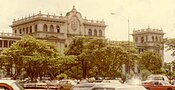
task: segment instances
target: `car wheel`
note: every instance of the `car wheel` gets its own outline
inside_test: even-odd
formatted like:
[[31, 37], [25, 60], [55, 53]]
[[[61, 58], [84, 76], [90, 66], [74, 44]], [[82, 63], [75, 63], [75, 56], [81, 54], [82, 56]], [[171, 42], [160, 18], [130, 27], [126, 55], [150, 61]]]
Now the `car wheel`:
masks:
[[60, 90], [64, 90], [64, 88], [62, 87], [60, 87]]
[[170, 88], [166, 89], [169, 90], [173, 90]]
[[146, 90], [150, 90], [150, 88], [146, 88]]

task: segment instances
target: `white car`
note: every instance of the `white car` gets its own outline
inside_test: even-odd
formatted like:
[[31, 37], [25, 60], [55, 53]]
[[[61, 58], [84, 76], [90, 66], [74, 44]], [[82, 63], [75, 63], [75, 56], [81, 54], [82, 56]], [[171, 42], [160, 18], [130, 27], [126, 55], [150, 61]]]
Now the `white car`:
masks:
[[118, 84], [123, 84], [118, 80], [104, 80], [100, 83], [105, 83]]
[[146, 81], [150, 81], [159, 80], [168, 81], [169, 83], [169, 80], [167, 76], [163, 75], [149, 75], [146, 80]]
[[110, 84], [97, 84], [99, 85], [95, 85], [89, 90], [146, 90], [146, 88], [142, 86], [136, 85], [128, 85], [122, 84], [118, 85]]
[[[25, 90], [17, 81], [13, 80], [0, 80], [0, 90], [6, 90], [6, 89], [9, 90]], [[7, 88], [8, 88], [9, 89], [7, 89]]]

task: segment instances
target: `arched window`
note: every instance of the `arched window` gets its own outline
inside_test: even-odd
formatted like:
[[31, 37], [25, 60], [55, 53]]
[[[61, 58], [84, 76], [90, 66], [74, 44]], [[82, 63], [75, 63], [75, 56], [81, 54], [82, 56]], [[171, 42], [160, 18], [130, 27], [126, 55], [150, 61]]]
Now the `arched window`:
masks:
[[59, 34], [60, 31], [60, 26], [56, 26], [56, 29]]
[[24, 27], [22, 33], [25, 34], [25, 29]]
[[152, 41], [154, 41], [154, 36], [152, 36]]
[[26, 34], [28, 34], [28, 27], [26, 27]]
[[8, 41], [6, 40], [4, 40], [4, 47], [7, 47], [8, 43], [7, 45]]
[[10, 40], [9, 43], [9, 47], [12, 45], [13, 41]]
[[32, 33], [32, 26], [30, 26], [30, 33]]
[[50, 25], [50, 32], [54, 32], [54, 28], [53, 25]]
[[14, 30], [14, 33], [17, 33], [17, 30]]
[[38, 28], [37, 24], [36, 26], [35, 24], [35, 32], [37, 32]]
[[47, 33], [47, 25], [45, 23], [43, 26], [43, 31], [46, 31]]
[[141, 37], [141, 43], [145, 42], [144, 41], [144, 37]]
[[22, 34], [22, 30], [20, 28], [19, 33]]
[[94, 32], [94, 36], [97, 36], [97, 30], [95, 28]]
[[92, 30], [90, 28], [88, 31], [88, 35], [92, 36]]
[[102, 30], [99, 30], [99, 36], [102, 36]]
[[2, 40], [0, 40], [0, 47], [2, 47]]

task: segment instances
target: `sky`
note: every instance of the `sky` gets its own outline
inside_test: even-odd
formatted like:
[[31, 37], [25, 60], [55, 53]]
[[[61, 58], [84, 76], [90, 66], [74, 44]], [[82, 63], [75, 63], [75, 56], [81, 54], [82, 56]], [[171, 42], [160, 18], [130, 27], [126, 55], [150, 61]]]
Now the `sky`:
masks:
[[[148, 26], [155, 29], [163, 29], [164, 33], [165, 33], [164, 38], [175, 38], [175, 0], [0, 0], [0, 32], [11, 32], [11, 28], [8, 26], [12, 24], [13, 19], [20, 19], [23, 17], [30, 16], [28, 15], [38, 14], [40, 10], [43, 14], [51, 14], [60, 15], [61, 12], [64, 15], [72, 9], [74, 4], [77, 10], [81, 13], [83, 18], [87, 17], [87, 19], [98, 20], [102, 20], [103, 18], [107, 26], [105, 34], [106, 38], [110, 39], [111, 40], [118, 40], [116, 41], [128, 40], [128, 20], [129, 18], [129, 22], [130, 34], [131, 34], [133, 30], [142, 29], [147, 28]], [[165, 56], [165, 60], [169, 61], [173, 60], [172, 59], [169, 54], [171, 54], [166, 52]], [[112, 13], [116, 13], [114, 15], [110, 14]], [[132, 41], [132, 36], [130, 36], [130, 37]]]

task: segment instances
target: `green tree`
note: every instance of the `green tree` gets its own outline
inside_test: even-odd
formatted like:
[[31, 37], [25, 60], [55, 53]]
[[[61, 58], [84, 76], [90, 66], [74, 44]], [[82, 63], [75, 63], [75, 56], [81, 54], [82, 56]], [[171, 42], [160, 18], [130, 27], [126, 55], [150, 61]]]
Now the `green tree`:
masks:
[[25, 36], [20, 40], [16, 42], [9, 48], [3, 51], [2, 50], [1, 57], [9, 68], [13, 69], [15, 70], [10, 70], [10, 75], [15, 79], [24, 71], [26, 71], [26, 73], [32, 80], [37, 77], [39, 76], [41, 77], [45, 74], [49, 72], [50, 72], [49, 69], [52, 65], [51, 66], [51, 61], [52, 61], [58, 56], [59, 56], [57, 49], [51, 44], [45, 41], [39, 40], [36, 39], [31, 36]]
[[96, 70], [95, 68], [94, 70], [96, 71], [94, 71], [96, 75], [93, 76], [108, 77], [115, 78], [117, 76], [121, 69], [122, 64], [125, 64], [127, 61], [127, 53], [122, 47], [113, 45], [106, 45], [108, 46], [104, 47], [97, 51], [96, 49], [96, 52], [95, 50], [93, 54], [95, 58], [94, 60]]
[[141, 69], [141, 70], [146, 69], [150, 71], [151, 73], [155, 73], [155, 74], [160, 72], [157, 71], [161, 70], [162, 64], [162, 60], [160, 54], [159, 54], [155, 52], [150, 51], [146, 51], [141, 54], [141, 59], [139, 61], [139, 65]]
[[62, 73], [58, 75], [55, 77], [59, 80], [66, 79], [69, 77], [64, 73]]
[[[75, 37], [71, 43], [67, 48], [65, 52], [66, 55], [75, 55], [77, 58], [77, 66], [73, 68], [77, 70], [79, 68], [80, 71], [76, 71], [80, 73], [81, 73], [83, 78], [90, 77], [95, 77], [93, 76], [100, 77], [108, 77], [113, 76], [113, 78], [121, 74], [121, 68], [122, 64], [128, 64], [128, 60], [132, 60], [130, 61], [130, 65], [133, 66], [134, 62], [132, 61], [138, 60], [137, 57], [138, 56], [136, 50], [132, 44], [129, 46], [131, 46], [129, 50], [128, 47], [128, 41], [127, 43], [123, 42], [117, 43], [112, 43], [105, 39], [88, 37]], [[128, 56], [128, 54], [130, 51], [130, 56]], [[129, 59], [126, 57], [130, 57], [130, 59]]]
[[71, 43], [70, 44], [65, 51], [65, 55], [75, 55], [77, 59], [77, 64], [76, 68], [79, 68], [80, 70], [80, 72], [83, 78], [86, 78], [89, 73], [90, 69], [92, 69], [94, 64], [91, 62], [95, 62], [94, 61], [93, 53], [94, 49], [101, 49], [99, 48], [105, 46], [105, 41], [107, 40], [98, 38], [84, 37], [75, 37]]
[[165, 43], [167, 50], [171, 50], [172, 52], [172, 54], [170, 55], [175, 56], [175, 38], [171, 38], [173, 39], [165, 39]]

